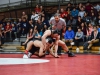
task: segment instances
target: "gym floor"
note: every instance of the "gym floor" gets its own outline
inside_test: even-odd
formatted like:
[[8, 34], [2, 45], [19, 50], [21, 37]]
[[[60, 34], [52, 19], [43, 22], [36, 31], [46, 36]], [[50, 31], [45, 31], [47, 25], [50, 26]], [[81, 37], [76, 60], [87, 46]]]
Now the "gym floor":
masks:
[[[31, 59], [30, 57], [29, 61], [28, 59], [23, 59], [22, 56], [23, 58], [23, 54], [0, 54], [0, 75], [100, 75], [100, 55], [86, 54], [76, 54], [76, 57], [68, 57], [67, 54], [63, 54], [59, 57], [61, 58], [55, 58], [50, 55], [46, 55], [46, 57], [44, 58], [39, 58], [33, 55]], [[40, 62], [40, 61], [44, 61], [45, 62]], [[31, 61], [32, 61], [32, 62], [28, 62]], [[38, 61], [36, 62], [33, 61]], [[21, 60], [21, 64], [20, 62]]]

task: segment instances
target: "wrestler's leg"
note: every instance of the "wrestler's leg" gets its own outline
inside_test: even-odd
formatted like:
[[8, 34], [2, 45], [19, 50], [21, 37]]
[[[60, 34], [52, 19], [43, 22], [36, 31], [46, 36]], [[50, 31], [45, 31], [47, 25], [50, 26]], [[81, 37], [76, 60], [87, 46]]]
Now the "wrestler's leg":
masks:
[[58, 45], [62, 47], [65, 52], [67, 52], [69, 57], [71, 57], [76, 56], [72, 53], [71, 53], [66, 45], [63, 41], [59, 40], [58, 43]]
[[30, 49], [31, 51], [31, 49], [34, 44], [34, 43], [35, 42], [31, 41], [29, 42], [28, 43], [25, 51], [26, 55], [29, 51]]

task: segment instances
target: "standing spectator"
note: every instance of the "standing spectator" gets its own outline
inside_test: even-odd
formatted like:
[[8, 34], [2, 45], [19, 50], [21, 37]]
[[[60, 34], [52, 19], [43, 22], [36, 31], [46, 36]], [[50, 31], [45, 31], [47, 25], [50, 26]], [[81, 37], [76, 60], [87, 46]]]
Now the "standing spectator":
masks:
[[80, 17], [83, 18], [85, 12], [83, 7], [82, 7], [80, 12], [79, 10], [78, 16], [82, 16]]
[[75, 39], [75, 43], [77, 47], [76, 50], [76, 52], [79, 52], [79, 44], [82, 40], [83, 36], [83, 33], [79, 27], [77, 33], [76, 31]]
[[98, 24], [97, 27], [99, 34], [100, 32], [100, 26]]
[[25, 18], [26, 18], [27, 21], [28, 17], [25, 12], [22, 12], [22, 19]]
[[75, 35], [73, 30], [70, 28], [72, 27], [68, 27], [68, 29], [65, 33], [64, 38], [66, 43], [69, 42], [70, 42], [71, 47], [68, 49], [72, 50], [72, 46], [73, 44], [72, 43], [74, 38], [74, 34]]
[[74, 7], [72, 11], [71, 12], [71, 16], [75, 18], [76, 19], [77, 19], [79, 11]]

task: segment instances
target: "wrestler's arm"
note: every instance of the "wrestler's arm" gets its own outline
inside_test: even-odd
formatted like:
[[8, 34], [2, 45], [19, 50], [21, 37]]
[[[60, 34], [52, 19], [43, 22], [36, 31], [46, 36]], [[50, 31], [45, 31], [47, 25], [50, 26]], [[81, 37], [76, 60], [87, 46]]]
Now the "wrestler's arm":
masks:
[[39, 55], [40, 57], [44, 55], [45, 55], [44, 48], [43, 44], [40, 44]]
[[46, 48], [46, 38], [52, 33], [48, 30], [43, 34], [42, 38], [42, 42], [45, 48], [44, 49]]

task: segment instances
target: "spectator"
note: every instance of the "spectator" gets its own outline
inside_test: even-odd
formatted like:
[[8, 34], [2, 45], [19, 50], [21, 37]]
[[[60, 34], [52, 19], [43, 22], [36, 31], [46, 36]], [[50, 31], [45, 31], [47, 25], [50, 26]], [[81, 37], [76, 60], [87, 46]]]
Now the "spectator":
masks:
[[93, 6], [89, 3], [91, 2], [87, 2], [85, 8], [86, 12], [90, 13], [91, 10]]
[[26, 45], [29, 41], [33, 39], [33, 29], [31, 28], [28, 33], [27, 35], [27, 39], [26, 40], [23, 44], [24, 45]]
[[33, 21], [31, 20], [29, 20], [29, 29], [31, 29], [32, 28], [33, 30], [35, 25], [33, 25]]
[[87, 27], [87, 35], [86, 36], [87, 40], [90, 40], [91, 34], [93, 30], [93, 27], [90, 22]]
[[66, 43], [69, 42], [71, 46], [69, 49], [72, 50], [72, 48], [74, 36], [75, 35], [73, 30], [70, 28], [72, 27], [68, 27], [68, 29], [65, 33], [64, 38]]
[[35, 29], [34, 30], [33, 36], [34, 34], [33, 38], [36, 38], [41, 39], [41, 36], [38, 31], [37, 28]]
[[82, 7], [80, 12], [79, 10], [78, 16], [82, 16], [80, 17], [83, 18], [85, 12], [83, 7]]
[[100, 25], [100, 14], [97, 19], [97, 24]]
[[83, 20], [86, 24], [91, 23], [91, 17], [87, 15], [89, 14], [85, 12], [83, 18]]
[[81, 24], [83, 21], [81, 18], [81, 16], [78, 16], [77, 24], [76, 25], [78, 29], [81, 25]]
[[41, 10], [40, 9], [38, 4], [37, 4], [34, 10], [35, 10], [36, 14], [39, 14]]
[[97, 27], [99, 34], [100, 32], [100, 26], [98, 24]]
[[91, 46], [95, 43], [99, 42], [100, 37], [100, 33], [98, 31], [96, 26], [94, 26], [94, 31], [92, 31], [91, 36], [91, 38], [89, 42], [88, 40], [89, 46], [88, 45], [87, 50], [90, 50]]
[[82, 22], [80, 27], [82, 31], [85, 36], [87, 35], [86, 24], [83, 22]]
[[91, 16], [91, 23], [93, 26], [96, 25], [96, 21], [97, 19], [95, 14], [93, 13], [95, 12], [92, 12], [90, 18]]
[[72, 10], [72, 5], [73, 4], [69, 3], [67, 5], [66, 12], [69, 8], [71, 12]]
[[74, 7], [72, 11], [71, 12], [71, 16], [75, 18], [76, 19], [77, 19], [79, 11]]
[[5, 25], [5, 30], [4, 34], [7, 40], [8, 37], [9, 38], [11, 39], [11, 29], [12, 27], [8, 21], [6, 27]]
[[33, 22], [33, 24], [35, 24], [39, 18], [39, 15], [35, 13], [37, 12], [33, 11], [32, 12], [31, 19]]
[[37, 23], [34, 28], [36, 30], [37, 29], [39, 33], [42, 31], [40, 30], [44, 28], [44, 25], [40, 19], [38, 19]]
[[77, 23], [76, 19], [74, 19], [71, 15], [70, 18], [67, 23], [68, 26], [76, 26], [76, 21]]
[[61, 9], [61, 13], [60, 14], [61, 18], [65, 19], [65, 21], [68, 15], [68, 12], [63, 9], [62, 7]]
[[11, 30], [12, 40], [15, 40], [13, 39], [17, 40], [17, 28], [14, 23], [11, 24], [12, 26]]
[[99, 4], [95, 4], [97, 5], [93, 7], [99, 12], [100, 10], [100, 5]]
[[45, 20], [43, 19], [47, 17], [45, 17], [46, 15], [45, 11], [42, 5], [40, 7], [40, 13], [39, 14], [42, 21]]
[[24, 37], [25, 33], [26, 35], [29, 30], [29, 26], [27, 21], [26, 18], [23, 18], [22, 22], [21, 23], [21, 32]]
[[25, 18], [26, 18], [27, 21], [28, 17], [25, 12], [22, 12], [22, 19]]
[[83, 33], [79, 27], [77, 33], [76, 31], [75, 39], [75, 43], [77, 47], [76, 50], [76, 52], [79, 52], [80, 48], [79, 50], [79, 43], [82, 42], [83, 34]]

